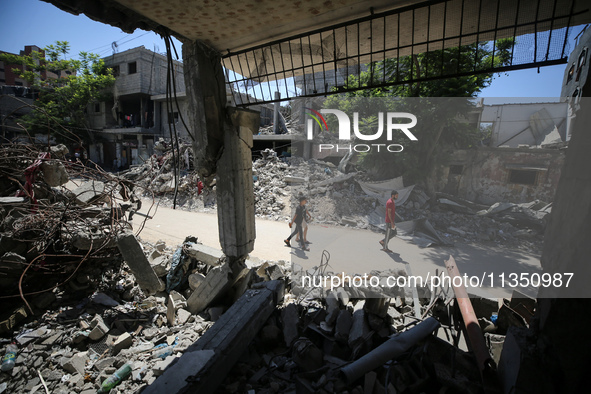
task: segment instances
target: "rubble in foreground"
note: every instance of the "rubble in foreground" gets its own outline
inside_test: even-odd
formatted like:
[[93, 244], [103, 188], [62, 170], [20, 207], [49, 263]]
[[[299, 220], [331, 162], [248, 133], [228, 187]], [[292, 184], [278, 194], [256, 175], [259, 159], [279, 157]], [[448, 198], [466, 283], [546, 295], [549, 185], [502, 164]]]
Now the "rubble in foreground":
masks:
[[[326, 260], [307, 273], [287, 262], [245, 261], [230, 273], [227, 285], [218, 285], [218, 274], [228, 262], [220, 251], [199, 244], [194, 237], [188, 237], [183, 244], [173, 249], [160, 242], [154, 245], [142, 244], [143, 254], [133, 259], [145, 259], [168, 289], [147, 297], [128, 263], [119, 266], [110, 262], [85, 268], [80, 274], [97, 283], [96, 290], [86, 296], [69, 289], [69, 296], [51, 301], [42, 316], [30, 320], [1, 341], [4, 349], [14, 338], [19, 348], [15, 368], [0, 375], [0, 391], [21, 392], [94, 393], [106, 379], [128, 362], [132, 372], [111, 393], [159, 392], [168, 375], [183, 384], [182, 373], [194, 375], [193, 382], [200, 382], [199, 376], [207, 376], [208, 388], [217, 387], [217, 393], [329, 393], [333, 392], [412, 393], [446, 390], [462, 393], [480, 393], [489, 382], [483, 382], [473, 355], [453, 344], [461, 343], [462, 321], [451, 289], [443, 288], [431, 293], [428, 288], [418, 288], [416, 293], [403, 288], [391, 287], [379, 292], [367, 287], [309, 288], [302, 286], [301, 275], [333, 275]], [[486, 339], [491, 360], [498, 362], [505, 334], [514, 327], [527, 327], [535, 309], [535, 301], [516, 294], [512, 300], [471, 299]], [[370, 273], [380, 278], [406, 276], [401, 270]], [[205, 351], [210, 362], [203, 364], [187, 362], [203, 357]], [[193, 295], [213, 293], [205, 303]], [[227, 345], [217, 339], [223, 332], [223, 338], [241, 346]], [[208, 351], [208, 344], [217, 344]], [[207, 286], [207, 292], [197, 292]]]

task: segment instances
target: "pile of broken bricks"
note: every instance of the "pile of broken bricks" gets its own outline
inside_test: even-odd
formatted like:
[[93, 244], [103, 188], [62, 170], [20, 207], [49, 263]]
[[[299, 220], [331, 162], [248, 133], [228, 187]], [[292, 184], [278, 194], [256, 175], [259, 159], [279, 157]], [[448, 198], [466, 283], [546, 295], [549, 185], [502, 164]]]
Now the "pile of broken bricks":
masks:
[[[127, 362], [133, 370], [111, 393], [209, 392], [230, 393], [405, 393], [442, 392], [476, 393], [499, 389], [482, 378], [476, 358], [462, 343], [462, 318], [449, 288], [434, 293], [422, 288], [415, 294], [404, 289], [371, 294], [369, 289], [341, 287], [332, 290], [300, 287], [301, 269], [286, 262], [231, 260], [217, 250], [200, 245], [193, 236], [173, 250], [160, 242], [154, 245], [142, 244], [132, 234], [119, 238], [119, 248], [127, 262], [119, 267], [110, 261], [94, 269], [101, 273], [101, 282], [92, 294], [60, 305], [54, 301], [43, 316], [28, 322], [3, 340], [2, 350], [14, 339], [19, 347], [16, 365], [10, 372], [0, 374], [0, 392], [94, 393], [106, 379]], [[499, 359], [505, 334], [512, 329], [527, 327], [535, 309], [535, 302], [516, 293], [514, 299], [501, 301], [475, 298], [471, 302], [486, 342], [492, 366]], [[307, 272], [332, 275], [324, 265]], [[84, 274], [91, 277], [97, 273], [89, 271]], [[387, 271], [388, 275], [405, 275]]]

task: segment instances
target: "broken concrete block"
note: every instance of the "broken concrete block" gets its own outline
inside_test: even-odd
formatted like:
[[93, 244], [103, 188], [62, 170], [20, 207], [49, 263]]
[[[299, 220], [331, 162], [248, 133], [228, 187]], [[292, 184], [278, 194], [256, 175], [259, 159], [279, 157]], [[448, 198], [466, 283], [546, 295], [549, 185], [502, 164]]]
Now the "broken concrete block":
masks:
[[168, 268], [169, 258], [168, 256], [159, 256], [159, 257], [152, 259], [150, 259], [150, 264], [152, 268], [158, 277], [161, 277], [166, 276], [169, 270]]
[[336, 292], [330, 291], [325, 300], [326, 304], [327, 315], [325, 319], [326, 323], [332, 326], [336, 320], [339, 314], [339, 308], [340, 302], [338, 301]]
[[501, 354], [502, 354], [505, 337], [504, 335], [497, 335], [489, 333], [485, 333], [484, 336], [492, 357], [496, 365], [498, 365], [500, 361]]
[[49, 186], [53, 187], [57, 187], [62, 185], [68, 182], [69, 176], [64, 166], [61, 162], [54, 160], [48, 160], [50, 161], [45, 161], [40, 165], [40, 169], [42, 173], [42, 178]]
[[104, 190], [105, 190], [105, 186], [103, 182], [91, 180], [86, 182], [76, 189], [73, 192], [76, 197], [77, 201], [82, 204], [89, 204], [97, 202], [105, 197]]
[[389, 303], [389, 298], [379, 297], [381, 298], [369, 298], [365, 300], [365, 304], [364, 309], [368, 312], [374, 314], [383, 318], [387, 315]]
[[179, 293], [173, 290], [170, 293], [168, 297], [167, 310], [167, 320], [169, 325], [174, 325], [176, 317], [176, 310], [187, 307], [187, 303], [185, 297]]
[[388, 310], [388, 314], [393, 320], [397, 320], [400, 319], [402, 315], [401, 314], [397, 309], [393, 307], [389, 307]]
[[353, 321], [351, 314], [348, 310], [345, 309], [340, 311], [338, 316], [336, 320], [335, 329], [335, 338], [338, 342], [347, 344]]
[[296, 304], [291, 303], [281, 310], [281, 317], [283, 325], [283, 331], [284, 339], [286, 346], [290, 347], [293, 342], [298, 336], [298, 328], [299, 318]]
[[[179, 361], [165, 371], [163, 375], [143, 391], [144, 394], [151, 394], [167, 392], [214, 392], [234, 365], [242, 355], [274, 310], [277, 300], [282, 298], [284, 294], [278, 294], [270, 288], [266, 286], [262, 288], [249, 290], [233, 304], [227, 312], [192, 346], [184, 353]], [[285, 287], [277, 287], [278, 291]], [[191, 376], [196, 378], [186, 379]]]
[[274, 264], [269, 266], [266, 270], [267, 275], [269, 276], [270, 280], [278, 280], [286, 276], [285, 275], [285, 274], [279, 265]]
[[72, 374], [77, 373], [81, 375], [84, 375], [85, 368], [88, 357], [87, 352], [78, 352], [73, 357], [65, 359], [62, 364], [62, 368], [68, 372]]
[[208, 272], [206, 279], [191, 295], [187, 301], [187, 308], [192, 314], [196, 314], [204, 310], [215, 297], [220, 294], [229, 282], [229, 278], [231, 271], [229, 264], [225, 261], [222, 265], [215, 267]]
[[65, 157], [69, 152], [68, 148], [63, 144], [56, 144], [58, 145], [51, 146], [50, 149], [50, 153], [53, 158], [61, 159], [65, 159]]
[[73, 334], [72, 341], [74, 344], [78, 344], [84, 341], [89, 338], [89, 332], [85, 331], [80, 331]]
[[189, 242], [184, 244], [186, 245], [184, 250], [187, 255], [195, 259], [204, 263], [212, 266], [216, 266], [220, 265], [220, 260], [224, 255], [222, 251], [214, 248], [199, 244]]
[[154, 246], [156, 250], [162, 253], [166, 248], [166, 243], [164, 241], [160, 240], [159, 241], [158, 240]]
[[349, 302], [350, 298], [349, 295], [345, 289], [341, 287], [340, 287], [335, 290], [337, 297], [339, 300], [342, 306], [346, 306]]
[[[83, 226], [78, 223], [69, 222], [65, 225], [71, 233], [71, 237], [69, 241], [72, 245], [78, 249], [86, 251], [99, 247], [113, 248], [116, 247], [116, 242], [111, 233], [111, 225], [102, 225], [97, 222], [90, 224], [84, 224]], [[64, 234], [61, 238], [67, 239]]]
[[42, 341], [41, 344], [47, 346], [52, 346], [60, 339], [63, 334], [63, 332], [59, 331], [57, 332], [55, 332], [50, 336]]
[[113, 357], [107, 357], [97, 360], [93, 366], [94, 369], [100, 372], [109, 367], [113, 365], [117, 360], [117, 358]]
[[151, 340], [156, 337], [159, 333], [159, 331], [157, 328], [153, 327], [147, 327], [147, 328], [143, 330], [142, 334], [145, 339], [147, 340]]
[[133, 338], [130, 334], [126, 332], [118, 337], [115, 341], [112, 346], [112, 353], [113, 355], [117, 355], [122, 349], [126, 349], [130, 347], [133, 343]]
[[117, 237], [118, 247], [124, 259], [133, 273], [139, 286], [146, 294], [151, 295], [159, 291], [163, 291], [165, 289], [165, 285], [156, 274], [146, 257], [142, 249], [140, 244], [133, 233], [125, 232], [127, 233], [122, 233]]
[[299, 184], [304, 183], [308, 180], [306, 178], [294, 176], [284, 176], [283, 179], [284, 182], [290, 184]]
[[357, 226], [357, 222], [354, 218], [346, 217], [342, 217], [341, 220], [341, 224], [343, 225], [347, 225], [351, 227], [355, 227]]
[[89, 335], [88, 334], [89, 339], [93, 340], [97, 340], [102, 338], [109, 331], [109, 327], [105, 324], [101, 316], [100, 315], [96, 315], [91, 322], [91, 325], [92, 329]]
[[185, 324], [189, 319], [192, 315], [191, 313], [186, 310], [181, 308], [177, 312], [177, 323], [181, 325]]
[[188, 280], [189, 285], [192, 290], [196, 290], [200, 284], [204, 281], [205, 281], [205, 277], [203, 274], [199, 273], [196, 273], [189, 275]]
[[355, 348], [358, 344], [362, 342], [365, 336], [369, 333], [370, 329], [366, 320], [365, 316], [365, 312], [362, 308], [354, 312], [352, 317], [352, 321], [351, 328], [348, 339], [348, 343], [351, 348]]

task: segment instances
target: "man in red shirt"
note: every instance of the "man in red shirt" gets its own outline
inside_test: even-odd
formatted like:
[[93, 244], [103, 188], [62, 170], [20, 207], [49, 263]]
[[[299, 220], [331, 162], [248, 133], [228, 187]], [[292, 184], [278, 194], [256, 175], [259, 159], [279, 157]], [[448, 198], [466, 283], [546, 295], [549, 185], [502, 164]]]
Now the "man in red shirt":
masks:
[[388, 242], [395, 234], [396, 229], [395, 224], [395, 201], [398, 197], [398, 193], [395, 189], [391, 193], [391, 198], [387, 201], [386, 206], [386, 214], [385, 218], [386, 228], [386, 234], [384, 239], [379, 241], [380, 245], [382, 246], [382, 250], [388, 252], [392, 252], [388, 247]]

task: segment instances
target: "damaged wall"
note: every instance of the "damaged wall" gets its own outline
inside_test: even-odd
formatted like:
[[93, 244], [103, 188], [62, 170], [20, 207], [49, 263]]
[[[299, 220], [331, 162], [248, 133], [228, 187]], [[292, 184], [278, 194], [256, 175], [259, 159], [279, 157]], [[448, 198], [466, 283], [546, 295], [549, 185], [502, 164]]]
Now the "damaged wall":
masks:
[[462, 150], [454, 153], [454, 158], [449, 167], [443, 169], [442, 183], [438, 186], [438, 190], [453, 194], [471, 201], [487, 204], [503, 201], [518, 203], [523, 203], [538, 199], [549, 202], [553, 201], [565, 156], [565, 150], [545, 149], [510, 148], [481, 148], [477, 150], [468, 151]]
[[554, 131], [558, 134], [551, 138], [565, 140], [567, 111], [568, 105], [564, 102], [550, 102], [548, 103], [533, 103], [490, 105], [483, 106], [480, 122], [492, 125], [492, 132], [490, 146], [495, 147], [505, 145], [514, 148], [522, 144], [531, 145], [540, 145], [548, 134]]

